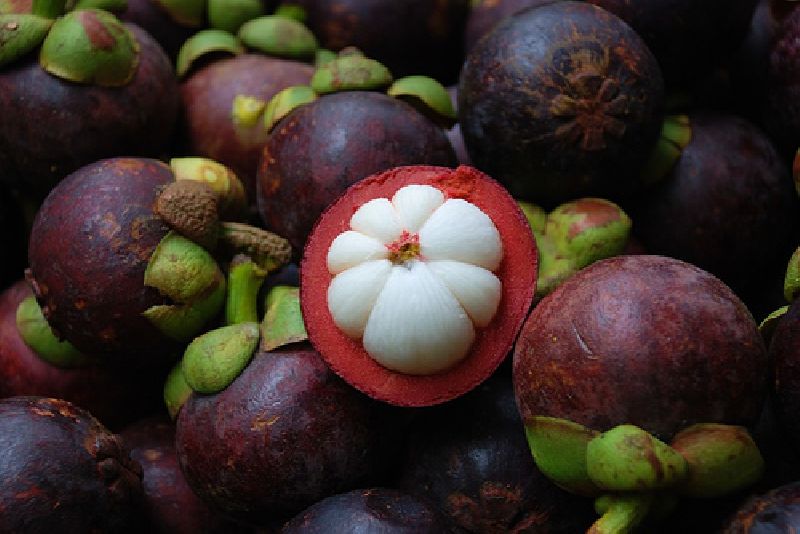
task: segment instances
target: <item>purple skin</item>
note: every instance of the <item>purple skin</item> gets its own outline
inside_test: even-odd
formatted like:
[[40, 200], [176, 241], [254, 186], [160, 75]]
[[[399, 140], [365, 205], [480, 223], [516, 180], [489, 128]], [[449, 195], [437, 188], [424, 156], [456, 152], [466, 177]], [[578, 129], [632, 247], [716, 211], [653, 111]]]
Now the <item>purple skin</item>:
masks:
[[467, 531], [494, 534], [509, 532], [572, 533], [580, 531], [596, 519], [590, 501], [573, 496], [557, 487], [538, 471], [525, 438], [516, 405], [509, 369], [503, 366], [492, 378], [464, 397], [435, 410], [424, 412], [421, 420], [412, 427], [411, 441], [399, 487], [433, 503], [454, 523]]
[[281, 534], [327, 534], [331, 532], [342, 532], [370, 534], [442, 534], [454, 531], [434, 508], [424, 501], [393, 489], [381, 488], [374, 488], [354, 491], [329, 497], [315, 504], [287, 523], [281, 530]]
[[657, 185], [628, 206], [637, 234], [648, 251], [677, 258], [695, 264], [720, 278], [742, 296], [762, 293], [766, 272], [784, 272], [786, 260], [797, 246], [800, 206], [789, 171], [767, 136], [746, 120], [730, 115], [695, 114], [691, 116], [692, 137], [672, 171]]
[[800, 527], [800, 482], [794, 482], [776, 488], [762, 495], [753, 496], [745, 502], [732, 518], [725, 528], [722, 534], [770, 534], [796, 532]]
[[57, 334], [63, 336], [82, 352], [132, 364], [141, 361], [158, 360], [175, 350], [176, 344], [158, 331], [142, 314], [146, 309], [166, 302], [156, 289], [144, 286], [144, 273], [153, 252], [169, 229], [152, 211], [159, 190], [174, 180], [171, 169], [160, 161], [134, 158], [117, 158], [102, 161], [85, 167], [69, 176], [54, 189], [42, 205], [35, 219], [29, 245], [30, 282], [46, 317]]
[[492, 30], [500, 21], [509, 16], [515, 15], [527, 9], [552, 3], [558, 0], [496, 0], [481, 2], [470, 11], [465, 31], [465, 49], [468, 54], [477, 41]]
[[275, 127], [264, 148], [258, 174], [258, 209], [266, 227], [289, 240], [297, 254], [301, 252], [312, 227], [326, 207], [335, 200], [352, 184], [375, 173], [399, 166], [421, 164], [455, 167], [457, 163], [453, 149], [442, 129], [406, 103], [377, 92], [354, 91], [327, 95], [310, 104], [293, 111]]
[[4, 117], [0, 124], [0, 166], [6, 179], [20, 189], [41, 198], [65, 176], [83, 166], [101, 159], [118, 155], [133, 156], [156, 156], [165, 150], [171, 139], [179, 107], [177, 82], [170, 60], [155, 40], [135, 25], [128, 25], [139, 41], [141, 48], [139, 65], [133, 80], [123, 88], [108, 88], [75, 84], [61, 80], [47, 73], [39, 66], [35, 56], [0, 71], [0, 114]]
[[800, 56], [800, 9], [794, 9], [784, 20], [772, 42], [768, 63], [769, 67], [765, 104], [763, 114], [763, 121], [767, 130], [776, 141], [782, 153], [791, 156], [797, 148], [797, 140], [800, 136], [800, 69], [798, 60]]
[[140, 421], [123, 429], [120, 434], [125, 443], [129, 447], [131, 458], [142, 466], [145, 516], [139, 526], [141, 532], [156, 532], [177, 534], [245, 532], [243, 528], [234, 524], [213, 511], [192, 491], [180, 469], [175, 446], [175, 425], [165, 417], [154, 417]]
[[0, 481], [0, 523], [4, 532], [55, 532], [74, 533], [97, 532], [121, 532], [131, 524], [142, 498], [141, 467], [130, 458], [119, 437], [112, 434], [87, 412], [61, 400], [36, 397], [12, 397], [0, 401]]
[[795, 300], [786, 315], [781, 318], [771, 340], [769, 351], [770, 357], [774, 364], [775, 378], [773, 382], [775, 407], [777, 416], [795, 451], [800, 451], [800, 390], [800, 300]]
[[[466, 148], [460, 126], [457, 122], [452, 128], [446, 130], [446, 135], [452, 146], [455, 153], [459, 165], [471, 165], [471, 160]], [[447, 87], [453, 106], [457, 109], [458, 91], [457, 84]]]
[[147, 31], [159, 43], [173, 62], [181, 45], [197, 30], [192, 28], [188, 28], [177, 23], [168, 15], [166, 11], [157, 5], [157, 0], [128, 0], [126, 10], [118, 15], [121, 20], [135, 24]]
[[728, 287], [705, 271], [679, 260], [658, 256], [621, 256], [599, 261], [574, 275], [536, 306], [523, 327], [514, 354], [514, 386], [522, 420], [538, 415], [567, 419], [601, 432], [621, 424], [635, 424], [665, 441], [691, 424], [715, 422], [753, 427], [761, 412], [767, 388], [768, 365], [766, 349], [750, 312]]
[[389, 463], [380, 453], [382, 442], [391, 434], [378, 405], [343, 382], [329, 370], [317, 353], [307, 345], [291, 345], [273, 352], [257, 354], [240, 376], [226, 389], [215, 395], [192, 395], [180, 411], [177, 422], [176, 446], [180, 463], [188, 482], [197, 494], [214, 508], [238, 519], [260, 525], [286, 519], [327, 496], [354, 488], [370, 480]]

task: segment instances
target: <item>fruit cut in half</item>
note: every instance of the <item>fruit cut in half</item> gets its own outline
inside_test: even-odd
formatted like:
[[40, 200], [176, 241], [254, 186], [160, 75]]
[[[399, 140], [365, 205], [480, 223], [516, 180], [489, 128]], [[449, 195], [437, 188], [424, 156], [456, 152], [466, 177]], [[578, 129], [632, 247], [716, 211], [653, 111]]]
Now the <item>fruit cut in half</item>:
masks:
[[408, 166], [376, 174], [353, 185], [322, 214], [308, 240], [301, 268], [301, 304], [309, 338], [331, 368], [350, 384], [375, 399], [399, 406], [427, 406], [445, 402], [466, 393], [487, 378], [505, 358], [532, 303], [537, 273], [537, 250], [529, 225], [514, 199], [499, 183], [472, 167]]

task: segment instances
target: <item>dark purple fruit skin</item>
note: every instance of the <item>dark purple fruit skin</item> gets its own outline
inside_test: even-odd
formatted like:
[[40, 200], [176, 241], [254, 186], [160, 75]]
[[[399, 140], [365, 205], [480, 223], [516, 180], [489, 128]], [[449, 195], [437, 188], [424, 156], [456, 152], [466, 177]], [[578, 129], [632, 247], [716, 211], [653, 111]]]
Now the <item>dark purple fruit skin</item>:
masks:
[[231, 167], [244, 184], [251, 199], [255, 193], [255, 179], [262, 148], [269, 136], [261, 120], [252, 126], [237, 125], [233, 120], [231, 114], [234, 98], [238, 95], [247, 95], [267, 101], [284, 88], [295, 85], [308, 85], [314, 70], [311, 66], [303, 63], [251, 54], [247, 54], [232, 58], [225, 58], [211, 63], [190, 75], [181, 85], [181, 95], [185, 112], [184, 125], [190, 153], [208, 157]]
[[164, 9], [158, 6], [158, 0], [127, 0], [127, 9], [117, 15], [121, 20], [136, 24], [148, 32], [161, 46], [170, 58], [174, 60], [180, 47], [196, 30], [180, 25], [171, 18]]
[[732, 518], [725, 528], [724, 534], [770, 534], [796, 532], [800, 527], [800, 482], [794, 482], [776, 488], [762, 495], [754, 496], [747, 500]]
[[438, 410], [423, 414], [423, 419], [413, 426], [403, 474], [398, 485], [401, 489], [432, 502], [454, 523], [468, 532], [499, 534], [508, 532], [569, 533], [580, 532], [596, 519], [590, 501], [573, 496], [557, 487], [537, 469], [525, 437], [517, 409], [509, 370], [503, 367], [491, 378], [472, 392]]
[[116, 428], [146, 414], [155, 412], [163, 405], [161, 394], [164, 371], [144, 373], [116, 372], [112, 369], [95, 365], [69, 369], [56, 367], [42, 359], [22, 340], [16, 325], [16, 313], [19, 303], [33, 293], [24, 281], [19, 281], [0, 294], [0, 398], [23, 395], [53, 397], [68, 401], [90, 412], [109, 428]]
[[61, 400], [38, 397], [13, 397], [0, 401], [0, 478], [0, 531], [5, 533], [20, 532], [57, 532], [72, 533], [124, 531], [138, 511], [142, 494], [141, 467], [129, 458], [127, 450], [118, 436], [112, 434], [87, 412]]
[[228, 533], [238, 527], [209, 508], [192, 490], [186, 481], [179, 464], [175, 447], [175, 425], [165, 417], [152, 417], [137, 422], [123, 429], [120, 435], [130, 450], [130, 457], [142, 466], [145, 516], [142, 520], [140, 526], [142, 532], [156, 532], [176, 534], [209, 533]]
[[800, 452], [800, 399], [800, 301], [796, 300], [790, 307], [788, 311], [780, 320], [774, 332], [770, 343], [769, 354], [774, 366], [775, 377], [773, 382], [775, 407], [777, 416], [795, 451]]
[[467, 54], [479, 39], [491, 31], [500, 21], [509, 16], [515, 15], [527, 9], [552, 3], [558, 0], [494, 0], [481, 2], [471, 9], [466, 25], [464, 41]]
[[670, 85], [694, 80], [696, 76], [706, 72], [726, 56], [734, 53], [746, 34], [757, 0], [707, 0], [699, 2], [695, 0], [651, 0], [644, 2], [633, 0], [588, 0], [593, 4], [600, 6], [624, 20], [641, 35], [658, 60], [666, 79]]
[[526, 11], [503, 21], [473, 48], [465, 62], [459, 86], [459, 120], [468, 151], [475, 165], [504, 184], [516, 198], [551, 207], [561, 202], [584, 196], [618, 198], [634, 190], [638, 182], [636, 174], [650, 151], [660, 130], [663, 84], [657, 62], [638, 35], [618, 18], [595, 6], [579, 2], [563, 1]]
[[267, 228], [288, 239], [296, 251], [301, 251], [314, 224], [326, 207], [335, 200], [352, 184], [375, 173], [399, 166], [419, 164], [455, 167], [457, 162], [453, 149], [443, 130], [408, 104], [380, 93], [358, 91], [338, 93], [325, 96], [292, 112], [276, 126], [264, 147], [257, 178], [259, 212]]
[[600, 261], [576, 274], [537, 305], [523, 327], [514, 352], [514, 386], [522, 420], [538, 415], [568, 419], [601, 432], [621, 424], [634, 424], [667, 441], [678, 431], [694, 423], [722, 423], [752, 427], [760, 414], [766, 391], [768, 370], [766, 349], [750, 312], [728, 287], [705, 271], [675, 259], [658, 256], [620, 256]]
[[766, 96], [763, 120], [767, 130], [776, 141], [782, 152], [788, 155], [793, 155], [800, 137], [800, 76], [800, 25], [800, 9], [794, 9], [783, 21], [773, 40], [769, 55]]
[[152, 37], [135, 25], [128, 25], [140, 43], [140, 63], [131, 83], [121, 88], [107, 88], [75, 84], [61, 80], [47, 73], [38, 65], [35, 56], [11, 67], [0, 70], [0, 113], [4, 117], [0, 124], [0, 167], [4, 176], [21, 189], [43, 198], [56, 183], [75, 170], [100, 159], [116, 156], [155, 156], [160, 154], [170, 142], [179, 107], [177, 81], [170, 60]]
[[672, 171], [652, 189], [644, 193], [629, 208], [638, 235], [649, 252], [678, 258], [694, 264], [714, 274], [741, 294], [762, 282], [763, 274], [777, 266], [785, 270], [785, 263], [797, 244], [800, 219], [800, 205], [789, 170], [766, 135], [758, 128], [744, 119], [730, 115], [695, 114], [690, 116], [692, 137]]
[[401, 2], [394, 0], [301, 0], [296, 2], [305, 7], [307, 14], [306, 23], [319, 40], [322, 47], [337, 51], [345, 47], [353, 46], [387, 66], [395, 77], [423, 74], [433, 77], [445, 84], [456, 81], [463, 58], [462, 42], [464, 28], [469, 10], [469, 0], [405, 0]]
[[281, 534], [327, 534], [333, 532], [340, 532], [372, 534], [439, 534], [453, 531], [435, 508], [423, 501], [395, 489], [381, 488], [373, 488], [353, 491], [329, 497], [315, 504], [287, 523], [281, 530]]
[[174, 179], [169, 167], [159, 161], [139, 158], [114, 158], [89, 165], [70, 175], [53, 190], [42, 205], [35, 219], [29, 245], [30, 280], [44, 313], [54, 330], [86, 354], [143, 359], [162, 355], [175, 347], [142, 314], [149, 307], [166, 303], [156, 289], [144, 286], [144, 273], [153, 252], [169, 229], [152, 211], [159, 191]]
[[181, 466], [189, 483], [196, 493], [214, 508], [237, 518], [257, 524], [279, 519], [286, 519], [327, 496], [357, 487], [374, 473], [380, 460], [376, 453], [381, 430], [376, 420], [373, 402], [350, 387], [333, 374], [314, 350], [303, 345], [257, 354], [242, 374], [223, 392], [211, 396], [192, 395], [180, 411], [177, 422], [176, 445]]

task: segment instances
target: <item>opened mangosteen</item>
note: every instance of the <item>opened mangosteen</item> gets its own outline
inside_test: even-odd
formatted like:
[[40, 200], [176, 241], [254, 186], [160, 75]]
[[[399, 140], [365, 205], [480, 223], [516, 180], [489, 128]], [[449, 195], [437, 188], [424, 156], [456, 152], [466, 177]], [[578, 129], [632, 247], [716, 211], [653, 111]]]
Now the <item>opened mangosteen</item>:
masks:
[[504, 184], [516, 198], [541, 204], [548, 209], [561, 202], [584, 196], [618, 199], [634, 191], [638, 184], [638, 174], [656, 140], [661, 122], [663, 83], [657, 61], [639, 36], [624, 22], [602, 9], [582, 2], [564, 1], [538, 7], [505, 19], [470, 51], [464, 64], [459, 86], [459, 120], [468, 150], [474, 164]]
[[330, 367], [349, 383], [374, 398], [400, 406], [425, 406], [445, 402], [466, 393], [491, 375], [506, 356], [531, 303], [536, 282], [537, 253], [531, 230], [518, 205], [503, 187], [479, 171], [465, 166], [453, 169], [412, 165], [376, 174], [352, 186], [322, 214], [307, 243], [301, 267], [302, 308], [310, 339]]
[[29, 278], [44, 313], [57, 335], [84, 353], [130, 363], [150, 359], [162, 359], [199, 333], [219, 312], [225, 299], [225, 278], [209, 249], [224, 253], [230, 247], [241, 246], [258, 255], [273, 269], [290, 258], [289, 244], [272, 234], [236, 223], [219, 222], [242, 216], [246, 206], [242, 185], [230, 170], [208, 159], [173, 159], [170, 166], [152, 159], [118, 158], [98, 162], [73, 173], [52, 191], [36, 216], [29, 246]]
[[137, 418], [158, 411], [161, 397], [160, 377], [167, 369], [149, 369], [133, 373], [129, 370], [123, 373], [104, 367], [76, 350], [67, 342], [59, 342], [52, 333], [37, 304], [29, 287], [24, 281], [19, 281], [0, 295], [0, 398], [25, 395], [52, 397], [66, 400], [90, 412], [106, 426], [116, 428]]
[[40, 397], [11, 397], [0, 401], [0, 447], [4, 451], [0, 458], [0, 477], [3, 481], [0, 491], [0, 524], [6, 532], [124, 532], [133, 522], [142, 498], [141, 466], [130, 458], [119, 437], [112, 434], [87, 412], [65, 401]]
[[0, 56], [0, 112], [4, 118], [0, 126], [0, 164], [4, 178], [20, 189], [41, 198], [61, 179], [78, 168], [100, 159], [119, 155], [148, 156], [160, 155], [170, 141], [178, 110], [177, 81], [168, 57], [150, 35], [134, 25], [124, 25], [110, 13], [95, 9], [79, 9], [63, 14], [64, 1], [34, 2], [34, 13], [16, 13], [0, 15], [3, 46]]
[[455, 531], [440, 514], [436, 509], [426, 502], [394, 489], [382, 488], [370, 488], [332, 496], [318, 502], [287, 523], [280, 532], [284, 534], [323, 534], [331, 532], [370, 532], [390, 534], [437, 534]]

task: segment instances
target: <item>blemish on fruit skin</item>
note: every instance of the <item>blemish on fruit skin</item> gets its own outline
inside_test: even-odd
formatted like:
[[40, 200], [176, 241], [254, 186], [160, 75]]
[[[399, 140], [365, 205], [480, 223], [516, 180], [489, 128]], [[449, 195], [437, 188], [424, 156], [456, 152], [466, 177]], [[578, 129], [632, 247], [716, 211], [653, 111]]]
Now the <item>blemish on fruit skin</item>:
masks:
[[100, 20], [95, 13], [88, 11], [80, 11], [77, 15], [93, 48], [101, 50], [113, 50], [115, 43], [114, 37]]
[[567, 208], [563, 210], [563, 214], [575, 215], [581, 217], [571, 224], [568, 231], [568, 238], [572, 239], [587, 229], [604, 227], [621, 220], [620, 210], [607, 202], [596, 199], [587, 198], [576, 201]]

